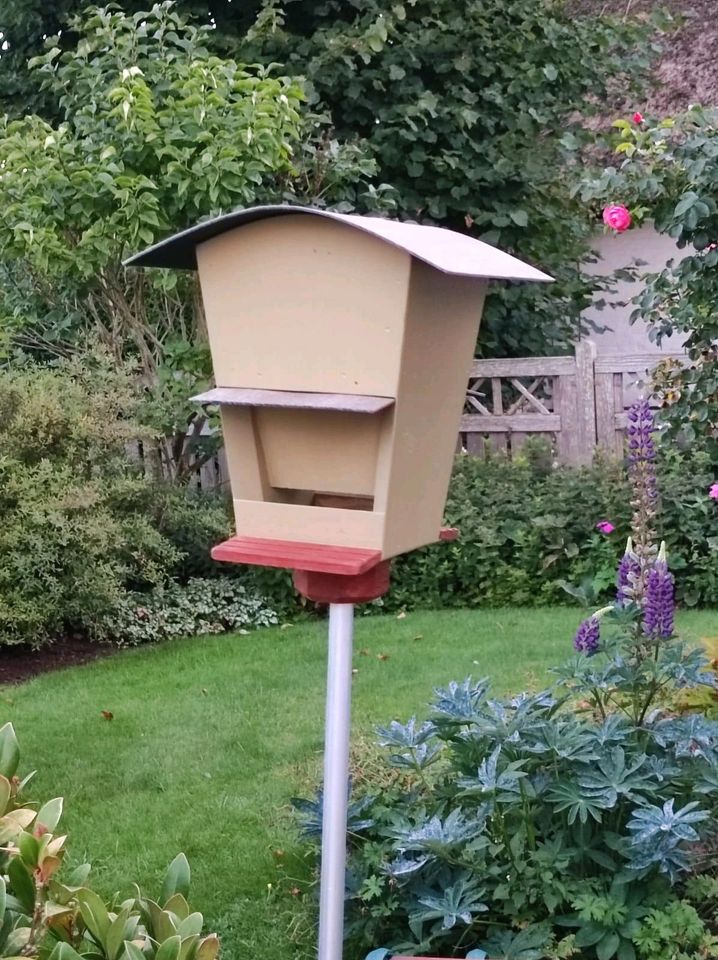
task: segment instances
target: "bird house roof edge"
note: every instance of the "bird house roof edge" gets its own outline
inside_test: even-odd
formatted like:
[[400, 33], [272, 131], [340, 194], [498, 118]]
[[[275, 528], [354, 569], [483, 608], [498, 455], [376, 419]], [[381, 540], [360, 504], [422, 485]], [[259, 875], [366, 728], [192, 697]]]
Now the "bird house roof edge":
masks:
[[199, 223], [151, 246], [125, 260], [125, 267], [158, 267], [197, 270], [196, 249], [198, 245], [233, 229], [261, 220], [280, 216], [300, 214], [318, 216], [336, 221], [370, 234], [445, 273], [478, 279], [498, 279], [549, 282], [553, 279], [543, 272], [492, 246], [469, 236], [441, 227], [422, 225], [377, 217], [349, 214], [303, 206], [283, 204], [261, 206], [233, 211]]

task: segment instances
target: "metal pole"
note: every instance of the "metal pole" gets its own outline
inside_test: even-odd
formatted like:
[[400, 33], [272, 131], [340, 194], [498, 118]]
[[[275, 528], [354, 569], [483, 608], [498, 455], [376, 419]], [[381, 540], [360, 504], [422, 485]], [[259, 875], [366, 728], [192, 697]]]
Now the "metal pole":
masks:
[[321, 862], [319, 936], [319, 960], [341, 960], [343, 945], [348, 790], [352, 669], [353, 604], [330, 604], [325, 741], [323, 816]]

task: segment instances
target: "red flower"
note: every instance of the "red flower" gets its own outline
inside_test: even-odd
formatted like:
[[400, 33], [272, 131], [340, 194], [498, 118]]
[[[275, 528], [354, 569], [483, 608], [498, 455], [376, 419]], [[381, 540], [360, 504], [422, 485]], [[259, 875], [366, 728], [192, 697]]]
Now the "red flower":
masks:
[[634, 123], [639, 124], [643, 123], [645, 118], [641, 113], [637, 111], [633, 114], [632, 119]]
[[617, 204], [613, 204], [606, 207], [603, 211], [603, 222], [617, 232], [623, 232], [631, 226], [632, 220], [630, 212], [624, 205]]

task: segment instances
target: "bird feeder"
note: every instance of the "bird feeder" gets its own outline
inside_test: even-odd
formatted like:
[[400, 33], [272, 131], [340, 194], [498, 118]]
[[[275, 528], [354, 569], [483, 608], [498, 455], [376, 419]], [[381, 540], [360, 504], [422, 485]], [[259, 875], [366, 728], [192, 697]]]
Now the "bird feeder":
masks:
[[128, 265], [198, 270], [216, 387], [194, 399], [220, 407], [237, 534], [211, 551], [217, 560], [292, 568], [297, 588], [311, 599], [330, 603], [319, 952], [320, 960], [341, 960], [342, 942], [353, 603], [374, 599], [388, 590], [390, 559], [439, 539], [457, 434], [488, 280], [548, 281], [550, 277], [485, 243], [445, 229], [300, 207], [266, 206], [231, 213], [197, 225], [129, 259]]
[[548, 276], [486, 244], [444, 229], [296, 207], [276, 206], [239, 211], [196, 226], [132, 258], [131, 265], [198, 269], [216, 386], [195, 400], [219, 405], [236, 521], [236, 536], [213, 551], [216, 558], [301, 568], [309, 556], [321, 568], [319, 545], [325, 548], [326, 572], [360, 573], [382, 561], [435, 541], [439, 535], [460, 417], [488, 279], [547, 280]]

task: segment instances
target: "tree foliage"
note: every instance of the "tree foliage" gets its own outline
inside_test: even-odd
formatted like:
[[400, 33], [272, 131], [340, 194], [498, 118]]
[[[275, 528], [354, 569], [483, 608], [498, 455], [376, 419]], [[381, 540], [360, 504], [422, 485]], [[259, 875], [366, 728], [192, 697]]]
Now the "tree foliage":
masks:
[[[398, 215], [468, 231], [538, 263], [558, 278], [551, 288], [504, 287], [488, 300], [481, 343], [484, 352], [516, 354], [556, 351], [575, 336], [597, 280], [582, 277], [578, 263], [587, 256], [591, 222], [566, 188], [574, 175], [573, 152], [581, 136], [577, 117], [591, 111], [617, 88], [623, 91], [648, 64], [646, 27], [602, 17], [572, 17], [559, 0], [486, 0], [458, 3], [454, 0], [354, 0], [350, 3], [328, 0], [308, 5], [291, 0], [252, 0], [248, 2], [178, 0], [174, 10], [216, 27], [202, 38], [221, 58], [236, 50], [246, 62], [280, 63], [286, 72], [307, 78], [313, 106], [331, 116], [339, 140], [365, 139], [377, 163], [376, 184], [389, 183], [397, 189]], [[23, 74], [20, 58], [39, 45], [39, 33], [53, 33], [59, 22], [82, 6], [77, 0], [65, 0], [51, 11], [12, 0], [3, 15], [12, 48], [0, 61], [0, 86]], [[78, 34], [66, 30], [59, 44], [67, 48]], [[40, 110], [53, 111], [53, 97], [48, 90]], [[146, 5], [129, 0], [123, 5], [128, 13]]]
[[143, 387], [154, 397], [153, 420], [168, 438], [161, 452], [165, 471], [185, 477], [203, 442], [203, 414], [189, 411], [185, 400], [210, 372], [199, 299], [193, 276], [124, 270], [122, 261], [127, 255], [206, 216], [236, 207], [302, 194], [316, 204], [331, 199], [351, 203], [364, 174], [374, 172], [356, 144], [344, 148], [325, 134], [318, 117], [301, 113], [303, 94], [300, 84], [268, 67], [248, 67], [209, 52], [210, 26], [189, 26], [166, 0], [147, 13], [130, 16], [111, 8], [98, 9], [74, 26], [79, 38], [75, 47], [64, 53], [53, 38], [33, 65], [61, 112], [57, 123], [32, 114], [18, 120], [0, 119], [0, 198], [5, 220], [0, 235], [0, 323], [7, 351], [21, 349], [46, 358], [79, 350], [88, 338], [96, 339], [119, 360], [129, 355], [139, 360]]
[[578, 142], [577, 111], [588, 112], [618, 84], [625, 85], [647, 64], [646, 42], [633, 25], [604, 18], [572, 18], [563, 4], [547, 0], [486, 0], [458, 3], [454, 0], [414, 0], [389, 3], [384, 0], [358, 0], [349, 4], [331, 0], [310, 4], [265, 0], [257, 21], [240, 47], [248, 59], [276, 60], [308, 78], [316, 101], [328, 106], [339, 137], [363, 136], [376, 154], [380, 178], [397, 189], [399, 213], [405, 218], [431, 221], [472, 233], [538, 263], [559, 280], [552, 288], [508, 288], [488, 300], [481, 343], [483, 350], [524, 354], [556, 348], [577, 332], [580, 312], [587, 305], [590, 288], [578, 271], [591, 226], [583, 208], [569, 196], [572, 151]]

